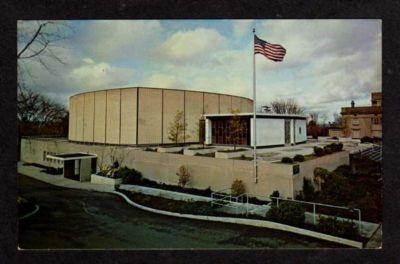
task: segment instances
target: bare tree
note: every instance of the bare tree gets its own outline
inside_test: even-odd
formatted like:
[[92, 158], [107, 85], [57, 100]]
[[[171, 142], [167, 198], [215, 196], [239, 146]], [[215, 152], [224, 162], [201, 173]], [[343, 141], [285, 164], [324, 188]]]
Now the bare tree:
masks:
[[187, 123], [184, 120], [183, 111], [178, 110], [175, 115], [174, 120], [169, 124], [168, 133], [168, 139], [175, 143], [177, 145], [182, 142], [183, 142], [190, 137], [189, 135], [185, 135], [185, 131], [187, 127]]
[[17, 56], [18, 66], [18, 89], [24, 89], [26, 85], [26, 79], [30, 78], [32, 81], [34, 78], [26, 64], [29, 62], [36, 62], [50, 73], [55, 73], [54, 67], [52, 67], [52, 63], [55, 62], [61, 64], [65, 64], [65, 63], [61, 55], [59, 54], [60, 42], [68, 38], [73, 29], [67, 22], [61, 21], [25, 21], [18, 21], [18, 38], [17, 42], [18, 46]]
[[341, 126], [342, 124], [342, 117], [339, 113], [335, 112], [334, 114], [333, 112], [333, 124], [337, 126]]
[[311, 121], [310, 119], [310, 123], [313, 122], [311, 123], [317, 124], [319, 120], [319, 113], [317, 112], [310, 112], [309, 114]]
[[272, 111], [277, 114], [303, 114], [304, 112], [304, 108], [299, 105], [294, 99], [285, 99], [287, 100], [281, 99], [276, 99], [270, 103]]
[[64, 106], [60, 104], [54, 102], [42, 95], [36, 92], [34, 92], [28, 89], [18, 90], [17, 101], [17, 116], [18, 120], [22, 123], [32, 123], [41, 126], [48, 124], [57, 122], [61, 122], [66, 117], [68, 113]]

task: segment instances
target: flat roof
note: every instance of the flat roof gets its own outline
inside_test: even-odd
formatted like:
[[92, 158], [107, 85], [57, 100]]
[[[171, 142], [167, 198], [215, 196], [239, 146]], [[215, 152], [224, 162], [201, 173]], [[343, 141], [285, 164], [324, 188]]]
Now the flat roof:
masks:
[[46, 155], [47, 158], [59, 160], [74, 160], [83, 159], [94, 158], [98, 156], [95, 154], [86, 153], [80, 152], [75, 152], [73, 153], [68, 153], [52, 154]]
[[[303, 115], [291, 114], [285, 114], [265, 113], [256, 113], [256, 117], [265, 118], [283, 118], [281, 119], [287, 118], [306, 119], [307, 117]], [[247, 113], [240, 113], [234, 114], [230, 113], [220, 114], [205, 114], [204, 117], [225, 117], [237, 115], [238, 116], [246, 116], [253, 117], [253, 113], [251, 112]]]

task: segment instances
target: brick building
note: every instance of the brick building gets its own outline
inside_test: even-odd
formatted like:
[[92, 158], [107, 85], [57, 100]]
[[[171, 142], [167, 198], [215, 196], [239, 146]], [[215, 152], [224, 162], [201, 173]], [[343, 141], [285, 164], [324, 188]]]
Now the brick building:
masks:
[[351, 107], [342, 107], [341, 111], [342, 119], [341, 136], [354, 138], [359, 139], [363, 137], [375, 137], [382, 138], [382, 92], [376, 92], [371, 94], [371, 106], [364, 106], [356, 107], [354, 101], [351, 102]]

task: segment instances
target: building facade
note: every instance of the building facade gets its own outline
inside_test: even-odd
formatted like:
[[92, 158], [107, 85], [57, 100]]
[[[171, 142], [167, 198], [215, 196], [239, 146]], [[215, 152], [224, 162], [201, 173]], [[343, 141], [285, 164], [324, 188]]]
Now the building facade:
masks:
[[356, 107], [353, 100], [350, 107], [344, 107], [341, 109], [342, 121], [342, 125], [341, 132], [342, 136], [347, 137], [358, 139], [365, 137], [373, 137], [382, 138], [382, 93], [371, 93], [371, 106], [366, 106]]
[[252, 100], [247, 98], [223, 94], [194, 91], [138, 87], [114, 89], [83, 93], [72, 96], [69, 101], [69, 140], [77, 142], [110, 144], [119, 145], [138, 145], [167, 144], [172, 143], [168, 138], [169, 125], [173, 120], [177, 111], [182, 111], [187, 127], [184, 132], [186, 136], [185, 142], [199, 142], [199, 121], [202, 115], [213, 113], [230, 113], [234, 110], [241, 112], [252, 112], [253, 105]]
[[[306, 125], [306, 117], [299, 115], [273, 114], [257, 113], [256, 129], [257, 147], [272, 147], [277, 146], [292, 145], [305, 142], [307, 140]], [[230, 114], [211, 114], [205, 115], [205, 130], [206, 144], [225, 145], [233, 145], [231, 133], [232, 119], [236, 117], [236, 122], [242, 123], [242, 128], [235, 138], [237, 145], [248, 146], [254, 146], [253, 133], [253, 113], [240, 113], [236, 115]]]

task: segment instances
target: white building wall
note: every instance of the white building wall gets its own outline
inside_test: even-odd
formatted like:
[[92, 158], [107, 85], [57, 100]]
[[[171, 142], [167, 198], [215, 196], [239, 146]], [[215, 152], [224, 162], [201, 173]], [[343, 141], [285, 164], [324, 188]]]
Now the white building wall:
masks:
[[296, 143], [303, 142], [307, 140], [307, 139], [306, 120], [300, 119], [296, 119], [295, 124], [295, 139]]
[[[283, 145], [285, 141], [284, 136], [284, 119], [277, 119], [269, 118], [271, 119], [263, 118], [257, 118], [256, 124], [257, 128], [257, 146]], [[254, 146], [253, 131], [253, 117], [250, 120], [250, 130], [251, 146]]]

